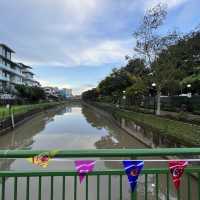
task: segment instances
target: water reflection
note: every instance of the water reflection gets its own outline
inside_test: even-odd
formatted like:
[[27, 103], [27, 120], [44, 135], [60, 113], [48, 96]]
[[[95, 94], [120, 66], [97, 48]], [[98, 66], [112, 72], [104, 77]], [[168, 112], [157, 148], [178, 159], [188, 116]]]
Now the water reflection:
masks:
[[168, 136], [165, 136], [161, 134], [155, 130], [152, 130], [152, 129], [148, 127], [142, 126], [132, 121], [128, 120], [121, 118], [123, 119], [119, 119], [119, 123], [122, 128], [124, 129], [130, 134], [142, 141], [147, 145], [152, 148], [158, 148], [156, 147], [167, 148], [174, 148], [183, 147], [185, 146], [173, 138]]

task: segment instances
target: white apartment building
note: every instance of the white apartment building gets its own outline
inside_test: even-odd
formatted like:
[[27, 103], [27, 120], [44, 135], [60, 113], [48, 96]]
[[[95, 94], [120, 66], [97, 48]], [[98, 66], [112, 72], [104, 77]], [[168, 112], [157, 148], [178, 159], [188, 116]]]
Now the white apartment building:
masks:
[[18, 63], [18, 65], [20, 65], [22, 69], [23, 78], [22, 79], [23, 84], [30, 86], [40, 86], [39, 82], [35, 80], [34, 79], [34, 73], [30, 71], [32, 68], [32, 67], [25, 65], [22, 63]]
[[12, 61], [12, 53], [16, 53], [11, 48], [4, 44], [1, 44], [0, 42], [0, 92], [1, 94], [8, 93], [12, 92], [14, 89], [16, 84], [22, 84], [32, 86], [37, 85], [38, 87], [39, 83], [33, 79], [33, 75], [35, 75], [30, 71], [31, 67], [25, 66], [24, 64], [20, 63], [16, 63]]
[[60, 89], [57, 87], [43, 87], [44, 90], [47, 96], [61, 97], [66, 98], [71, 98], [73, 96], [72, 93], [72, 89], [68, 89], [66, 88]]

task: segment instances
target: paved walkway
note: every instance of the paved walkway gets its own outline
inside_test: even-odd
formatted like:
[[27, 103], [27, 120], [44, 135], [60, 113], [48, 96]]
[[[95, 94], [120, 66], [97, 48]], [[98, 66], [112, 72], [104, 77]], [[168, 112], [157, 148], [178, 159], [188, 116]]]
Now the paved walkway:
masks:
[[[186, 111], [185, 116], [181, 116], [186, 119], [184, 120], [192, 121], [196, 122], [200, 124], [200, 115], [197, 115], [187, 112]], [[180, 112], [163, 111], [162, 110], [160, 115], [163, 116], [171, 116], [175, 118], [181, 117], [180, 114]], [[148, 109], [152, 111], [153, 114], [153, 110], [152, 109]]]

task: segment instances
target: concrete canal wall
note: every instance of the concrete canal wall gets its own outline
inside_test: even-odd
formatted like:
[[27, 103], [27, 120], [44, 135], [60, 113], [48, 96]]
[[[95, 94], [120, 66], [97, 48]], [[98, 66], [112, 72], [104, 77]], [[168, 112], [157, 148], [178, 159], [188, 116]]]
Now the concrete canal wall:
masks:
[[158, 148], [163, 147], [161, 148], [169, 147], [173, 148], [180, 147], [190, 147], [191, 145], [189, 140], [188, 143], [187, 143], [177, 139], [173, 135], [169, 135], [164, 133], [157, 129], [146, 124], [145, 125], [145, 121], [141, 122], [136, 121], [116, 115], [116, 113], [112, 108], [113, 107], [105, 107], [104, 109], [104, 105], [100, 105], [96, 103], [90, 102], [84, 103], [84, 104], [92, 109], [95, 109], [96, 112], [100, 112], [102, 114], [109, 120], [111, 120], [122, 129], [135, 138], [136, 138], [141, 142], [147, 146], [151, 148]]
[[6, 134], [7, 133], [11, 130], [28, 121], [35, 117], [36, 115], [42, 113], [40, 112], [45, 112], [47, 110], [52, 109], [56, 109], [56, 108], [64, 105], [66, 104], [62, 102], [60, 103], [50, 104], [49, 106], [45, 106], [36, 108], [28, 111], [24, 113], [18, 114], [13, 113], [13, 117], [12, 114], [4, 119], [1, 119], [0, 124], [0, 135]]

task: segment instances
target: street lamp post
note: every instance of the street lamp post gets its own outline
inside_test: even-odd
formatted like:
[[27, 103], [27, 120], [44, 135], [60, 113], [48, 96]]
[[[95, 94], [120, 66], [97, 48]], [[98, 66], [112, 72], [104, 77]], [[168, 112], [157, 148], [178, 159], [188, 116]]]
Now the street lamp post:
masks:
[[156, 91], [155, 93], [156, 87], [156, 83], [152, 83], [153, 90], [154, 102], [154, 114], [156, 114], [156, 98], [155, 100], [156, 96]]
[[124, 89], [123, 93], [123, 97], [122, 98], [124, 101], [124, 107], [126, 103], [126, 94], [125, 96], [126, 91]]
[[191, 91], [190, 93], [191, 84], [187, 84], [187, 87], [188, 97], [191, 97]]
[[188, 95], [187, 104], [187, 110], [190, 111], [190, 103], [189, 98], [191, 98], [191, 91], [190, 93], [191, 84], [187, 84], [187, 94], [188, 92], [187, 97]]

